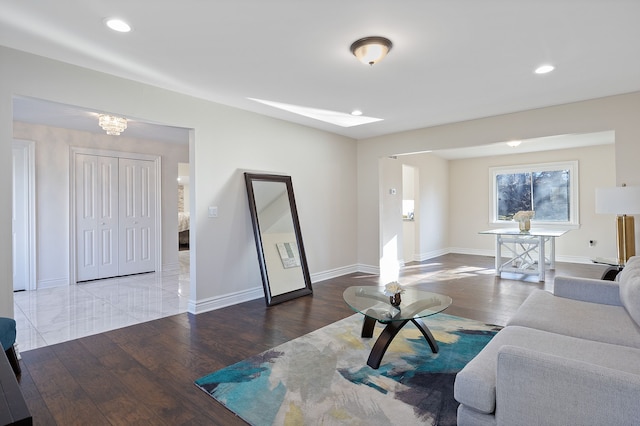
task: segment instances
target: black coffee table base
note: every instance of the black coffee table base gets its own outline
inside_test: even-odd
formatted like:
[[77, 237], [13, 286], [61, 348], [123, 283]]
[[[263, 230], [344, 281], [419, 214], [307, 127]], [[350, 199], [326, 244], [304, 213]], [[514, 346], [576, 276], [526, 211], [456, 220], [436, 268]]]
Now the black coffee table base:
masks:
[[[386, 326], [375, 343], [368, 358], [367, 365], [374, 369], [378, 369], [382, 359], [387, 349], [391, 342], [402, 328], [406, 324], [410, 321], [418, 328], [428, 343], [433, 353], [438, 353], [439, 349], [438, 345], [432, 334], [428, 328], [420, 318], [406, 319], [408, 320], [393, 321], [385, 322]], [[361, 337], [365, 338], [369, 338], [373, 337], [373, 332], [377, 320], [366, 315], [365, 314]]]

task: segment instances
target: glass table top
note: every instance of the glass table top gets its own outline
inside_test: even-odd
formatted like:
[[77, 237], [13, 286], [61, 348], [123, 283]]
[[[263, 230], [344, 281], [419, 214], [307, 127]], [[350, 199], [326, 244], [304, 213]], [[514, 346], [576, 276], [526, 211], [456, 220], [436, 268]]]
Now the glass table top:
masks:
[[390, 297], [384, 294], [384, 287], [366, 286], [353, 286], [346, 289], [343, 294], [344, 299], [351, 309], [364, 315], [375, 319], [381, 322], [398, 321], [404, 321], [412, 319], [425, 317], [439, 313], [449, 307], [452, 303], [452, 299], [448, 296], [430, 292], [409, 288], [405, 288], [405, 292], [401, 296], [401, 302], [399, 306], [395, 307], [390, 304]]

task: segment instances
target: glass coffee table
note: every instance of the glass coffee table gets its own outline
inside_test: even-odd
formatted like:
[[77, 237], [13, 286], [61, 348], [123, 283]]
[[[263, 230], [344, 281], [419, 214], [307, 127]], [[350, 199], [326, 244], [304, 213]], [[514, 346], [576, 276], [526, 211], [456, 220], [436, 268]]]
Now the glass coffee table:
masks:
[[391, 306], [390, 297], [384, 294], [384, 287], [366, 286], [355, 286], [346, 288], [343, 294], [344, 299], [351, 309], [364, 315], [364, 319], [361, 337], [366, 338], [372, 338], [376, 322], [387, 324], [375, 343], [366, 364], [375, 369], [379, 368], [382, 359], [389, 345], [404, 325], [411, 321], [420, 331], [428, 343], [433, 353], [437, 353], [439, 349], [436, 341], [428, 328], [421, 319], [441, 312], [451, 305], [452, 299], [445, 295], [409, 288], [401, 295], [401, 302], [399, 306]]

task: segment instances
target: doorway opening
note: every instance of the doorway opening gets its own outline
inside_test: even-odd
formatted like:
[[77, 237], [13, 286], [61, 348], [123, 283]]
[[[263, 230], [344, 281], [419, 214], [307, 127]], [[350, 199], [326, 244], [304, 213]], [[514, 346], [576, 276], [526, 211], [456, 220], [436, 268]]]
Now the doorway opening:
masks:
[[[30, 260], [34, 266], [32, 291], [13, 293], [15, 318], [19, 327], [18, 342], [22, 351], [187, 311], [191, 291], [189, 259], [179, 259], [177, 247], [177, 165], [181, 162], [188, 162], [190, 141], [193, 137], [191, 129], [164, 126], [131, 119], [125, 132], [120, 136], [108, 136], [98, 125], [98, 112], [62, 104], [25, 97], [13, 97], [13, 133], [15, 138], [33, 141], [35, 162], [34, 201], [30, 206], [38, 236], [37, 241], [32, 237]], [[158, 238], [156, 262], [158, 272], [89, 282], [75, 286], [75, 269], [71, 247], [75, 240], [72, 236], [71, 192], [72, 147], [103, 154], [114, 151], [148, 155], [155, 162], [157, 157], [158, 185], [162, 195], [162, 202], [158, 209], [160, 217], [156, 224]]]
[[178, 248], [180, 252], [189, 251], [190, 247], [190, 239], [189, 235], [190, 229], [190, 180], [189, 176], [190, 170], [188, 163], [179, 163], [178, 166]]

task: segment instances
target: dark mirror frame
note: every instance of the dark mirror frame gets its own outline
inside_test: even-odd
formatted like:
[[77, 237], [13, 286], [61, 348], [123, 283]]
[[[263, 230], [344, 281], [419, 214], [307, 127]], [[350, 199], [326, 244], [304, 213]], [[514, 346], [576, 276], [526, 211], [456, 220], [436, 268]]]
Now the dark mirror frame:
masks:
[[[250, 211], [259, 264], [261, 273], [265, 296], [266, 305], [270, 306], [313, 293], [311, 283], [302, 237], [294, 195], [291, 176], [283, 175], [244, 173]], [[273, 295], [271, 289], [268, 270], [266, 265], [258, 215], [255, 198], [253, 184], [255, 181], [270, 182], [280, 182], [285, 184], [287, 192], [296, 241], [298, 247], [302, 273], [304, 282], [304, 286], [299, 289], [281, 294]]]

